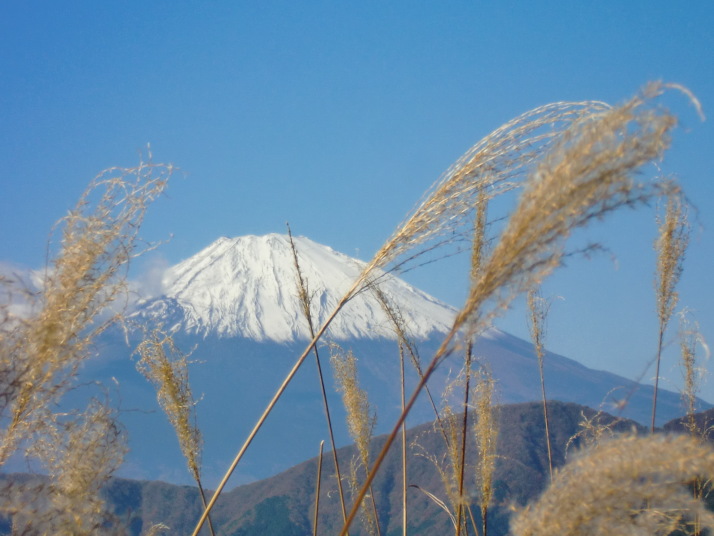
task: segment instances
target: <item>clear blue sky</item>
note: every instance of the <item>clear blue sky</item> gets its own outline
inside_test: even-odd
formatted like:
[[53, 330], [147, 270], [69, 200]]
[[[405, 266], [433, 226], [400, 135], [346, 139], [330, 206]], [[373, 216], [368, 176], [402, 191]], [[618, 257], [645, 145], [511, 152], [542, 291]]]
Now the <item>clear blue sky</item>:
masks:
[[[156, 160], [180, 166], [167, 195], [151, 208], [142, 236], [152, 241], [174, 236], [158, 253], [170, 264], [189, 256], [219, 237], [283, 231], [287, 220], [295, 231], [351, 255], [369, 258], [440, 174], [471, 145], [509, 119], [533, 107], [553, 101], [595, 99], [619, 103], [652, 79], [681, 83], [697, 94], [709, 116], [714, 118], [714, 2], [679, 2], [653, 0], [620, 2], [370, 2], [157, 2], [1, 2], [0, 18], [0, 259], [36, 268], [43, 264], [49, 228], [72, 206], [90, 179], [104, 167], [135, 164], [149, 142]], [[616, 261], [605, 254], [589, 262], [578, 260], [547, 284], [545, 294], [565, 297], [553, 304], [547, 344], [554, 350], [593, 366], [636, 377], [654, 352], [656, 324], [652, 293], [652, 211], [623, 215], [587, 235], [610, 245]], [[663, 169], [678, 174], [699, 212], [681, 291], [681, 304], [692, 308], [710, 342], [714, 339], [713, 275], [714, 263], [714, 130], [711, 119], [702, 123], [684, 98], [673, 94], [664, 99], [683, 122]], [[407, 277], [410, 281], [447, 302], [460, 306], [465, 290], [458, 260]], [[515, 334], [527, 334], [518, 303], [500, 325]], [[663, 371], [671, 380], [680, 376], [668, 361]], [[714, 402], [714, 379], [704, 393]]]

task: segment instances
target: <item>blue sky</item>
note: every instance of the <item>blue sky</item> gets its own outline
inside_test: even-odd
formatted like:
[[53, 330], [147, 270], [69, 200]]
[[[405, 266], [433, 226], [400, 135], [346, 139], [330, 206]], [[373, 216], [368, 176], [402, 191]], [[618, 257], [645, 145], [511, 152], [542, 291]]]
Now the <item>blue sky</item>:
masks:
[[[700, 98], [706, 115], [714, 116], [714, 4], [707, 1], [682, 3], [652, 0], [623, 2], [237, 2], [2, 2], [0, 11], [0, 259], [39, 268], [44, 262], [49, 229], [72, 206], [94, 174], [109, 166], [133, 166], [149, 142], [156, 162], [170, 162], [181, 168], [164, 198], [151, 208], [142, 235], [150, 241], [174, 237], [155, 254], [169, 263], [179, 262], [220, 237], [283, 231], [287, 220], [295, 232], [362, 259], [370, 257], [441, 173], [476, 141], [511, 118], [531, 108], [553, 101], [597, 99], [617, 104], [632, 95], [648, 81], [661, 80], [683, 84]], [[583, 235], [609, 245], [612, 253], [587, 261], [575, 258], [545, 286], [546, 295], [563, 297], [552, 305], [547, 346], [593, 367], [638, 377], [656, 348], [656, 324], [652, 291], [654, 218], [651, 210], [623, 214]], [[663, 100], [682, 120], [663, 170], [676, 173], [699, 211], [681, 288], [681, 304], [692, 308], [706, 338], [714, 340], [712, 275], [714, 266], [714, 130], [711, 119], [702, 123], [684, 97], [672, 93]], [[463, 262], [456, 259], [407, 276], [408, 281], [458, 307], [465, 294]], [[499, 325], [523, 337], [527, 329], [519, 302]], [[666, 382], [680, 378], [672, 357], [664, 366]], [[714, 379], [703, 393], [714, 402]]]

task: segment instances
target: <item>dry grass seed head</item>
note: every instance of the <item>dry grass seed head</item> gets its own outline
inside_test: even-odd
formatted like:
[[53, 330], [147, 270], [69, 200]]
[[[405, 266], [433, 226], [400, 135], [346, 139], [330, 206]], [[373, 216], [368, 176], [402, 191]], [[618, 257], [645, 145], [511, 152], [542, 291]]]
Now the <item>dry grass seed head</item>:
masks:
[[[661, 156], [669, 143], [669, 132], [676, 123], [674, 117], [663, 111], [647, 107], [648, 102], [662, 91], [654, 86], [623, 105], [578, 118], [557, 139], [544, 155], [522, 193], [517, 207], [471, 288], [469, 296], [455, 323], [455, 330], [468, 323], [471, 331], [478, 331], [486, 321], [508, 305], [513, 296], [537, 285], [560, 263], [564, 242], [573, 230], [620, 207], [646, 202], [661, 190], [654, 184], [634, 181], [632, 173], [645, 164]], [[486, 316], [481, 311], [482, 305], [493, 298], [496, 307]]]
[[[349, 483], [354, 497], [361, 488], [361, 481], [359, 477], [360, 467], [366, 472], [370, 466], [370, 454], [369, 449], [376, 418], [370, 406], [366, 391], [360, 388], [357, 371], [357, 359], [351, 351], [346, 352], [334, 342], [330, 344], [331, 361], [338, 391], [341, 393], [347, 416], [348, 429], [358, 451], [358, 459], [352, 458], [350, 466]], [[360, 517], [364, 527], [368, 534], [373, 535], [379, 534], [379, 530], [374, 497], [363, 497], [360, 501]]]
[[163, 190], [172, 171], [171, 167], [142, 162], [138, 167], [130, 169], [111, 168], [97, 176], [80, 199], [76, 207], [61, 221], [62, 236], [58, 253], [47, 270], [31, 316], [23, 319], [2, 335], [0, 351], [0, 369], [11, 372], [1, 380], [0, 417], [8, 423], [0, 433], [0, 466], [16, 448], [24, 435], [31, 430], [36, 417], [69, 387], [79, 365], [89, 355], [88, 347], [93, 339], [107, 327], [110, 321], [101, 321], [101, 316], [126, 290], [125, 280], [120, 272], [134, 255], [139, 229], [147, 207]]
[[476, 201], [476, 211], [472, 241], [471, 258], [471, 267], [470, 278], [472, 282], [477, 279], [480, 273], [483, 262], [487, 255], [487, 241], [486, 237], [487, 219], [487, 212], [489, 197], [484, 186], [479, 189]]
[[550, 478], [552, 478], [553, 470], [552, 450], [551, 445], [550, 428], [545, 381], [544, 359], [545, 355], [544, 339], [546, 328], [546, 321], [550, 303], [549, 301], [541, 297], [537, 289], [530, 289], [527, 294], [527, 302], [529, 311], [528, 320], [531, 337], [537, 356], [540, 380], [546, 439]]
[[479, 370], [473, 396], [475, 413], [475, 419], [473, 431], [477, 448], [476, 475], [480, 493], [482, 514], [485, 508], [489, 506], [493, 496], [493, 476], [495, 471], [497, 456], [498, 426], [494, 401], [495, 381], [489, 371], [483, 365]]
[[137, 368], [155, 387], [159, 404], [167, 416], [177, 436], [181, 450], [187, 462], [188, 467], [195, 480], [200, 481], [200, 463], [202, 444], [201, 434], [196, 424], [195, 404], [190, 387], [188, 373], [188, 356], [177, 348], [171, 336], [157, 328], [138, 346], [136, 352], [142, 357], [137, 363]]
[[447, 383], [442, 393], [441, 407], [437, 419], [434, 423], [434, 431], [444, 436], [444, 452], [428, 452], [416, 441], [412, 446], [417, 449], [417, 454], [429, 460], [437, 471], [441, 480], [447, 502], [436, 500], [436, 495], [421, 488], [418, 488], [453, 517], [460, 504], [464, 504], [459, 488], [459, 484], [465, 459], [461, 455], [461, 448], [464, 437], [463, 422], [463, 414], [454, 410], [454, 405], [463, 403], [459, 399], [466, 382], [466, 373], [463, 369], [457, 376]]
[[543, 360], [545, 355], [544, 340], [546, 332], [546, 321], [550, 304], [548, 301], [539, 294], [538, 290], [530, 289], [527, 294], [527, 302], [529, 311], [528, 320], [529, 330], [541, 368], [543, 364]]
[[655, 428], [660, 371], [665, 332], [678, 301], [678, 294], [675, 289], [683, 270], [683, 264], [685, 251], [688, 244], [690, 228], [687, 219], [686, 204], [680, 191], [676, 185], [669, 183], [665, 184], [666, 202], [665, 213], [663, 218], [658, 217], [658, 227], [659, 233], [654, 245], [657, 255], [656, 271], [654, 284], [657, 302], [657, 310], [659, 325], [651, 425], [651, 432]]
[[706, 372], [705, 368], [698, 366], [696, 351], [697, 345], [702, 339], [698, 323], [688, 317], [688, 311], [684, 310], [679, 315], [679, 337], [681, 356], [681, 368], [683, 373], [684, 385], [682, 393], [682, 397], [687, 413], [687, 421], [686, 425], [690, 433], [703, 437], [705, 430], [700, 429], [696, 422], [695, 415], [697, 408], [697, 396], [703, 376]]
[[[374, 517], [371, 512], [371, 506], [370, 502], [372, 498], [371, 496], [365, 496], [362, 500], [360, 506], [359, 517], [363, 527], [367, 534], [374, 536], [378, 534], [378, 528]], [[360, 488], [362, 479], [359, 474], [364, 471], [363, 463], [355, 457], [350, 460], [350, 468], [348, 480], [350, 491], [354, 498]]]
[[[592, 448], [605, 441], [613, 439], [618, 433], [617, 427], [625, 420], [620, 417], [613, 417], [600, 409], [588, 417], [584, 411], [580, 411], [580, 420], [578, 424], [578, 431], [569, 438], [565, 447], [565, 454], [567, 459], [571, 448]], [[631, 430], [635, 433], [635, 427]]]
[[446, 495], [455, 513], [462, 500], [459, 490], [459, 481], [462, 470], [462, 466], [465, 462], [460, 455], [463, 436], [462, 418], [460, 413], [455, 411], [448, 400], [464, 386], [466, 376], [463, 369], [457, 378], [448, 384], [445, 389], [442, 397], [441, 424], [444, 428], [448, 439], [445, 446], [446, 450], [444, 464], [438, 464], [437, 469], [440, 475]]
[[[379, 251], [365, 269], [351, 292], [358, 292], [374, 268], [384, 267], [411, 250], [410, 257], [393, 266], [399, 268], [420, 255], [417, 246], [431, 240], [447, 244], [460, 233], [464, 215], [471, 213], [475, 204], [473, 199], [484, 186], [491, 192], [499, 188], [511, 188], [515, 179], [525, 175], [529, 177], [516, 207], [499, 239], [483, 263], [478, 278], [472, 283], [465, 305], [458, 314], [449, 333], [425, 370], [425, 374], [392, 432], [368, 478], [370, 482], [425, 382], [444, 357], [452, 352], [458, 334], [466, 335], [466, 341], [484, 328], [491, 319], [506, 308], [514, 296], [536, 286], [560, 264], [565, 242], [573, 230], [624, 206], [634, 206], [648, 201], [661, 192], [661, 184], [636, 181], [632, 176], [644, 165], [661, 157], [669, 144], [669, 133], [677, 122], [672, 115], [650, 104], [668, 88], [660, 84], [651, 84], [640, 94], [617, 108], [592, 104], [564, 113], [561, 105], [554, 105], [555, 115], [563, 112], [564, 129], [552, 128], [549, 134], [528, 138], [529, 130], [558, 122], [539, 123], [527, 114], [506, 125], [487, 138], [446, 173], [435, 189]], [[490, 300], [494, 305], [486, 312], [482, 307]], [[521, 146], [523, 132], [527, 142]]]
[[365, 468], [369, 468], [369, 446], [376, 421], [376, 415], [371, 409], [366, 392], [360, 388], [357, 371], [357, 359], [351, 351], [345, 352], [337, 343], [330, 343], [331, 361], [338, 390], [341, 394], [347, 415], [347, 422], [350, 434], [357, 447], [361, 462]]
[[683, 262], [690, 235], [690, 227], [688, 222], [686, 202], [683, 198], [679, 189], [672, 185], [667, 192], [664, 217], [658, 218], [658, 236], [655, 242], [655, 249], [657, 253], [657, 264], [655, 284], [657, 299], [657, 309], [661, 330], [664, 331], [673, 313], [678, 301], [678, 295], [675, 289], [683, 271]]
[[59, 416], [47, 413], [44, 417], [42, 429], [27, 453], [38, 458], [46, 468], [50, 477], [50, 483], [44, 490], [45, 496], [35, 497], [29, 508], [39, 508], [28, 520], [31, 526], [45, 534], [84, 535], [96, 534], [100, 529], [103, 534], [122, 533], [122, 527], [107, 510], [100, 492], [102, 487], [121, 464], [128, 449], [123, 431], [116, 422], [114, 410], [94, 399], [82, 414]]
[[314, 326], [311, 305], [313, 294], [310, 292], [308, 280], [304, 277], [300, 266], [298, 254], [289, 224], [287, 226], [291, 250], [293, 257], [293, 261], [295, 269], [296, 285], [299, 301], [303, 315], [308, 323], [309, 330], [312, 338], [314, 335]]
[[[605, 103], [593, 102], [560, 102], [536, 108], [508, 122], [481, 140], [448, 169], [425, 195], [412, 212], [380, 249], [363, 271], [360, 282], [364, 284], [370, 281], [373, 272], [380, 268], [403, 271], [424, 253], [464, 241], [472, 229], [472, 215], [482, 197], [491, 198], [516, 187], [520, 179], [528, 175], [544, 150], [550, 146], [570, 124], [609, 107]], [[362, 288], [358, 283], [355, 293]]]
[[539, 499], [514, 516], [511, 523], [511, 532], [517, 536], [530, 536], [550, 534], [569, 535], [589, 534], [596, 535], [625, 534], [668, 534], [675, 529], [686, 529], [686, 522], [698, 516], [703, 526], [714, 529], [714, 516], [705, 509], [702, 502], [694, 498], [686, 485], [699, 477], [714, 476], [714, 450], [707, 444], [688, 435], [673, 436], [655, 435], [640, 437], [629, 435], [606, 441], [594, 448], [583, 452], [559, 471], [551, 484]]
[[409, 329], [399, 306], [384, 293], [379, 286], [375, 284], [371, 288], [377, 299], [382, 309], [385, 313], [391, 325], [400, 345], [400, 351], [406, 350], [412, 364], [421, 378], [423, 374], [419, 352], [413, 336]]

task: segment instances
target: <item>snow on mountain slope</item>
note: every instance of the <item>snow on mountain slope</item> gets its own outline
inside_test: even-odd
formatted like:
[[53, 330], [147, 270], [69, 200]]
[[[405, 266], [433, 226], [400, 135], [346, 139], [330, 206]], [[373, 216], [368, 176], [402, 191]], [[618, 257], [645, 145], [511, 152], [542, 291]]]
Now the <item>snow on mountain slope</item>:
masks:
[[[298, 299], [293, 256], [288, 235], [271, 234], [263, 236], [246, 236], [234, 238], [221, 238], [197, 254], [168, 269], [163, 278], [164, 295], [140, 304], [137, 315], [170, 319], [171, 326], [190, 333], [215, 334], [226, 337], [241, 336], [259, 341], [268, 340], [283, 342], [309, 338], [309, 331]], [[364, 263], [304, 237], [294, 237], [301, 269], [312, 296], [312, 311], [317, 325], [321, 325], [362, 270]], [[385, 279], [380, 288], [397, 304], [416, 337], [423, 338], [433, 333], [449, 331], [455, 310], [391, 275]], [[330, 325], [329, 336], [335, 339], [393, 337], [390, 325], [376, 298], [368, 291], [353, 298]]]

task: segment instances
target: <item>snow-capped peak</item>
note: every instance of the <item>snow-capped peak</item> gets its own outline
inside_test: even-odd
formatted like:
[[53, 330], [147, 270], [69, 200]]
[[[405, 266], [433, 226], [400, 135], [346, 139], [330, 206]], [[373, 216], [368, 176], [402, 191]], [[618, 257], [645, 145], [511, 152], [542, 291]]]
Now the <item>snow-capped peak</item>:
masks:
[[[143, 303], [137, 315], [166, 317], [177, 328], [206, 335], [235, 336], [283, 342], [309, 338], [309, 328], [303, 315], [297, 292], [297, 276], [288, 235], [269, 234], [264, 236], [222, 237], [192, 257], [168, 269], [163, 276], [164, 296]], [[304, 237], [293, 237], [301, 269], [312, 297], [311, 308], [316, 328], [324, 321], [362, 271], [364, 263]], [[397, 278], [386, 276], [380, 287], [399, 308], [414, 337], [426, 337], [435, 332], [446, 332], [451, 325], [455, 310]], [[350, 301], [332, 323], [328, 333], [335, 339], [358, 337], [393, 337], [392, 329], [378, 301], [371, 292], [362, 292]]]

